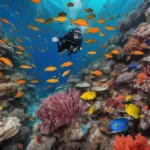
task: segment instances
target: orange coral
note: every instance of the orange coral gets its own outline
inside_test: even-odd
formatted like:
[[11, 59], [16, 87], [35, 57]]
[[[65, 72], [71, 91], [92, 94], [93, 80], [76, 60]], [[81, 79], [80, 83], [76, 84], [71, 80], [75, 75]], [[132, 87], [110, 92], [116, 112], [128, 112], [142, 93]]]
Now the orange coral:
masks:
[[116, 136], [115, 139], [113, 150], [150, 150], [150, 145], [148, 145], [148, 142], [146, 138], [142, 136], [140, 135], [142, 134], [138, 134], [138, 136], [137, 134], [134, 141], [133, 138], [130, 136], [124, 137], [126, 136], [120, 136], [122, 137]]

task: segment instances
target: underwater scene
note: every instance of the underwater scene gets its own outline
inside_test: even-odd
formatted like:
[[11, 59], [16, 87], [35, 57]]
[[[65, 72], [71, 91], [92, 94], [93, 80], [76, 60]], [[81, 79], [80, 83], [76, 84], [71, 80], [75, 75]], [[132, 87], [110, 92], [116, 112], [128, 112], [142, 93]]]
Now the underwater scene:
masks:
[[150, 0], [0, 0], [0, 150], [150, 150]]

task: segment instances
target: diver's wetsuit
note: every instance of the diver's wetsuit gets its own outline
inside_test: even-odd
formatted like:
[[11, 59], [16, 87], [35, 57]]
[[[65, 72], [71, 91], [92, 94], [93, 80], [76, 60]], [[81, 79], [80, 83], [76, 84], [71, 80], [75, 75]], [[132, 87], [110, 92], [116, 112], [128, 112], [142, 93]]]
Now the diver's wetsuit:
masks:
[[[77, 32], [76, 33], [73, 29], [73, 31], [69, 32], [63, 36], [64, 37], [59, 38], [59, 42], [57, 42], [58, 49], [58, 53], [59, 53], [65, 50], [68, 50], [68, 55], [72, 55], [70, 54], [77, 52], [77, 50], [81, 50], [80, 49], [82, 42], [83, 38], [81, 33]], [[72, 51], [76, 48], [77, 49], [76, 51]]]

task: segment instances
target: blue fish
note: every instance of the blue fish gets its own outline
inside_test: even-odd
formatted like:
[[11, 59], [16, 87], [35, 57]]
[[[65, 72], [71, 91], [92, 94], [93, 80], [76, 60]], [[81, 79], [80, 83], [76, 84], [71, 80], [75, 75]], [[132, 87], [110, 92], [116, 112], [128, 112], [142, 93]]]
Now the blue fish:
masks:
[[149, 39], [145, 42], [149, 47], [150, 45], [150, 39]]
[[134, 63], [130, 65], [129, 64], [128, 69], [133, 70], [139, 69], [138, 68], [138, 64], [136, 63]]
[[82, 130], [85, 134], [88, 130], [88, 125], [82, 125]]
[[117, 132], [115, 133], [119, 132], [122, 132], [127, 130], [128, 128], [128, 124], [129, 120], [126, 118], [117, 118], [113, 120], [110, 125], [110, 130], [111, 128], [112, 132]]

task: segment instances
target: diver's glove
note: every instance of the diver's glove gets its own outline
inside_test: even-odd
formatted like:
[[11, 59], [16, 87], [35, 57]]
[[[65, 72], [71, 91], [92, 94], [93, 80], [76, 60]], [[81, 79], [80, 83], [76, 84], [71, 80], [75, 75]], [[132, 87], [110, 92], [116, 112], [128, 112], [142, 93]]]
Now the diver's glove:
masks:
[[57, 37], [53, 37], [52, 40], [52, 42], [59, 42], [59, 39]]

